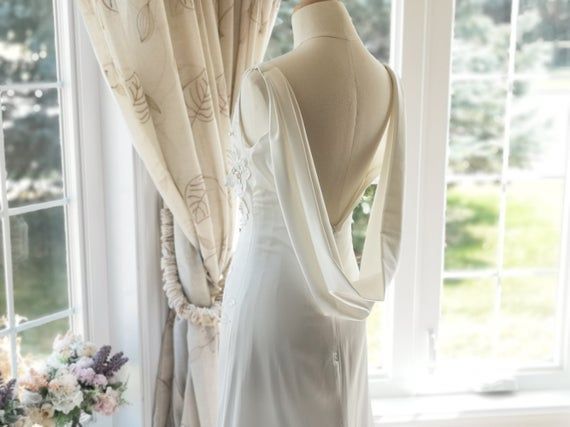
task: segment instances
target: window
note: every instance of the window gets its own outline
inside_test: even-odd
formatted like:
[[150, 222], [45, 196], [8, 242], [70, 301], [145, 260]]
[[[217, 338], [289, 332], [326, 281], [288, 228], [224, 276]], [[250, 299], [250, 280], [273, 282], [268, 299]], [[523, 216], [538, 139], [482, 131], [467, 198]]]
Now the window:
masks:
[[568, 146], [570, 142], [570, 1], [504, 0], [457, 0], [452, 45], [451, 88], [448, 152], [446, 217], [443, 286], [438, 344], [438, 364], [445, 366], [466, 363], [505, 364], [511, 368], [554, 366], [560, 363], [562, 316], [560, 301], [564, 287], [561, 254], [565, 240], [564, 207], [568, 167]]
[[0, 7], [0, 130], [0, 202], [2, 254], [0, 261], [0, 371], [5, 378], [16, 375], [24, 366], [49, 353], [55, 334], [66, 332], [71, 326], [78, 327], [81, 322], [77, 314], [81, 297], [81, 245], [79, 227], [79, 197], [76, 158], [78, 154], [75, 130], [76, 105], [74, 98], [69, 23], [70, 11], [64, 1], [34, 0], [3, 1]]
[[[403, 2], [350, 0], [344, 1], [365, 44], [378, 59], [389, 62], [403, 78], [408, 123], [407, 184], [402, 259], [394, 286], [368, 319], [371, 394], [377, 396], [469, 391], [479, 388], [482, 380], [511, 378], [518, 383], [505, 386], [523, 390], [567, 387], [570, 383], [570, 287], [567, 266], [570, 223], [570, 0], [477, 0], [407, 1]], [[289, 20], [293, 3], [284, 0], [268, 51], [269, 58], [288, 51], [293, 43]], [[367, 191], [353, 218], [353, 239], [356, 252], [360, 246], [373, 188]]]
[[[345, 0], [345, 4], [361, 37], [367, 48], [376, 58], [385, 63], [391, 63], [392, 0]], [[293, 36], [291, 30], [291, 15], [295, 2], [283, 0], [266, 54], [267, 59], [278, 56], [291, 50], [293, 46]], [[384, 333], [383, 322], [384, 312], [381, 304], [376, 304], [367, 322], [368, 329], [369, 359], [372, 370], [381, 370], [384, 357], [383, 352]], [[361, 202], [353, 213], [353, 243], [356, 255], [359, 256], [363, 248], [365, 233], [376, 186], [374, 183], [366, 190]]]

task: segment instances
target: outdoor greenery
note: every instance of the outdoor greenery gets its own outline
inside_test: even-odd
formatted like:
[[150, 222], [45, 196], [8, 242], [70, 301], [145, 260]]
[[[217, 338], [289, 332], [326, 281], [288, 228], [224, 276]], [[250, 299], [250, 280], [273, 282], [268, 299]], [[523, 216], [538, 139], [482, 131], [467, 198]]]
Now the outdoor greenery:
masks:
[[[63, 195], [62, 160], [59, 121], [59, 94], [57, 89], [32, 89], [7, 89], [0, 93], [7, 179], [6, 185], [9, 207], [17, 207], [50, 200], [60, 199]], [[20, 323], [65, 309], [68, 305], [67, 264], [64, 209], [58, 207], [10, 217], [12, 252], [12, 266], [16, 320]], [[57, 66], [54, 27], [53, 5], [51, 1], [37, 0], [0, 1], [0, 85], [50, 83], [57, 82]], [[18, 338], [21, 361], [49, 351], [51, 343], [56, 334], [67, 330], [69, 323], [66, 318], [21, 333]], [[6, 326], [6, 304], [4, 286], [4, 258], [0, 257], [0, 328]], [[0, 342], [0, 371], [9, 377], [9, 340], [2, 338]]]
[[[559, 259], [564, 163], [567, 142], [568, 101], [562, 101], [570, 92], [569, 68], [570, 64], [570, 0], [521, 0], [517, 23], [516, 72], [554, 73], [556, 80], [534, 79], [516, 81], [511, 89], [504, 76], [508, 70], [512, 4], [510, 0], [456, 0], [452, 65], [454, 79], [451, 88], [451, 99], [447, 174], [468, 175], [491, 174], [496, 179], [460, 184], [452, 181], [447, 187], [445, 270], [466, 270], [476, 273], [497, 270], [501, 189], [499, 179], [503, 170], [505, 135], [505, 108], [508, 91], [513, 91], [507, 173], [542, 172], [560, 175], [558, 180], [511, 181], [506, 189], [504, 268], [558, 268]], [[443, 283], [441, 329], [439, 334], [440, 356], [446, 360], [462, 359], [507, 358], [524, 362], [543, 361], [553, 354], [556, 276], [541, 277], [529, 276], [501, 279], [501, 307], [495, 308], [497, 279], [447, 280]], [[371, 52], [383, 62], [389, 59], [391, 1], [357, 0], [345, 2], [360, 35]], [[294, 2], [284, 1], [266, 57], [271, 58], [291, 50], [290, 14]], [[375, 186], [370, 186], [353, 215], [353, 241], [357, 257], [361, 252]], [[382, 305], [378, 303], [369, 319], [369, 358], [372, 366], [382, 365]], [[479, 80], [475, 77], [492, 73], [500, 76]], [[536, 345], [536, 335], [540, 335], [540, 344]], [[534, 336], [532, 345], [527, 339]]]

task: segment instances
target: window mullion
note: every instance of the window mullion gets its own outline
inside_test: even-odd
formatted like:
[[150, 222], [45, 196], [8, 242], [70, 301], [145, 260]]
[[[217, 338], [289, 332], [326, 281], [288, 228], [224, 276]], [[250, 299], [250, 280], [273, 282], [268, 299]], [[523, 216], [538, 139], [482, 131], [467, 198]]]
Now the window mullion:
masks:
[[422, 274], [416, 284], [416, 330], [417, 336], [414, 343], [414, 350], [418, 358], [416, 362], [418, 377], [417, 391], [421, 392], [424, 386], [429, 387], [429, 381], [423, 382], [433, 372], [437, 358], [436, 345], [439, 325], [442, 288], [442, 275], [444, 262], [445, 228], [446, 180], [450, 101], [451, 65], [454, 13], [454, 0], [428, 1], [430, 12], [425, 36], [427, 40], [426, 53], [426, 63], [422, 109], [422, 144], [421, 177], [422, 187], [420, 193], [421, 207], [419, 247], [421, 251], [419, 270]]
[[11, 373], [14, 378], [17, 374], [17, 342], [15, 329], [16, 325], [16, 320], [12, 266], [12, 254], [10, 228], [10, 218], [8, 212], [8, 204], [6, 186], [7, 175], [5, 157], [5, 144], [1, 108], [0, 110], [0, 190], [2, 231], [4, 262], [5, 288], [6, 296], [6, 305], [8, 321], [8, 327], [10, 332], [11, 364]]

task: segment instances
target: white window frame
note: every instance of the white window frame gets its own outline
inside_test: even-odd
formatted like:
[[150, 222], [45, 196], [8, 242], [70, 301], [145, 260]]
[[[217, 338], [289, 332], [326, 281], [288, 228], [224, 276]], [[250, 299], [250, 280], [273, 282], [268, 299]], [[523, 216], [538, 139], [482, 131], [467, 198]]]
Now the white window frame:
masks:
[[[16, 337], [20, 332], [37, 327], [58, 319], [69, 318], [71, 331], [98, 342], [107, 342], [109, 338], [106, 286], [105, 229], [102, 184], [98, 90], [98, 68], [92, 54], [84, 49], [86, 41], [75, 25], [75, 20], [72, 2], [68, 0], [54, 0], [53, 5], [58, 76], [57, 83], [8, 84], [0, 89], [56, 88], [60, 90], [60, 134], [65, 195], [59, 200], [2, 210], [4, 243], [7, 314], [10, 324], [8, 328], [0, 332], [0, 336], [10, 336], [12, 352], [11, 357], [12, 376], [17, 373]], [[15, 326], [15, 320], [9, 216], [63, 205], [66, 221], [66, 237], [69, 305], [67, 309]], [[7, 206], [5, 187], [5, 179], [2, 179], [2, 205]], [[4, 155], [0, 159], [1, 170], [5, 171]], [[0, 142], [3, 151], [3, 134], [0, 134]]]
[[[370, 371], [370, 390], [373, 398], [424, 396], [435, 396], [446, 393], [471, 394], [466, 378], [433, 369], [436, 358], [437, 329], [440, 317], [440, 301], [442, 289], [443, 255], [445, 228], [447, 149], [450, 101], [451, 55], [455, 0], [405, 0], [393, 2], [392, 63], [401, 76], [404, 90], [407, 126], [407, 159], [404, 225], [401, 263], [395, 279], [395, 286], [388, 289], [384, 310], [386, 332], [384, 336], [387, 342], [385, 368], [382, 372]], [[558, 352], [559, 363], [555, 365], [517, 371], [515, 376], [519, 391], [548, 390], [561, 390], [570, 388], [570, 283], [568, 269], [570, 262], [568, 247], [570, 240], [570, 173], [566, 177], [563, 233], [565, 238], [561, 259], [563, 279], [559, 299], [562, 329], [559, 334], [562, 345]]]

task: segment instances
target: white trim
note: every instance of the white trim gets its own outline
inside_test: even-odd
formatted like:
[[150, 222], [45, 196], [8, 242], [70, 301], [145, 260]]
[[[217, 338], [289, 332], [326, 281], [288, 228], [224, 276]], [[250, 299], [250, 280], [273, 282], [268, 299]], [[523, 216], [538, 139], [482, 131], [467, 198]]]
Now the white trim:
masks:
[[22, 215], [23, 214], [34, 212], [47, 209], [54, 207], [59, 207], [68, 205], [71, 200], [67, 198], [61, 199], [39, 203], [35, 203], [28, 205], [21, 206], [12, 208], [8, 208], [8, 216]]
[[163, 293], [160, 260], [161, 255], [160, 246], [160, 235], [159, 231], [161, 200], [150, 177], [138, 156], [133, 149], [135, 193], [135, 201], [137, 216], [136, 221], [137, 269], [139, 276], [139, 281], [138, 303], [145, 315], [140, 318], [139, 327], [141, 362], [142, 406], [144, 427], [151, 427], [154, 404], [154, 391], [160, 356], [162, 330], [166, 322], [167, 311], [166, 300]]
[[376, 426], [389, 427], [478, 427], [483, 426], [490, 427], [567, 427], [570, 423], [570, 391], [557, 391], [528, 392], [515, 394], [503, 394], [489, 396], [468, 394], [453, 394], [423, 397], [377, 399], [373, 401], [373, 411], [375, 418]]
[[0, 337], [9, 335], [13, 333], [17, 335], [18, 333], [50, 323], [56, 320], [59, 320], [70, 316], [74, 314], [75, 310], [72, 309], [74, 308], [71, 308], [44, 316], [39, 318], [24, 322], [10, 329], [5, 329], [0, 332]]
[[101, 122], [99, 85], [100, 77], [98, 64], [78, 10], [70, 0], [64, 0], [69, 8], [70, 19], [73, 23], [71, 30], [74, 37], [76, 100], [77, 123], [79, 147], [77, 168], [81, 178], [81, 199], [77, 201], [81, 206], [83, 214], [83, 243], [85, 292], [79, 303], [84, 309], [85, 323], [83, 331], [87, 337], [100, 345], [110, 343], [110, 334], [107, 268], [105, 207], [103, 189], [103, 156], [101, 146]]

